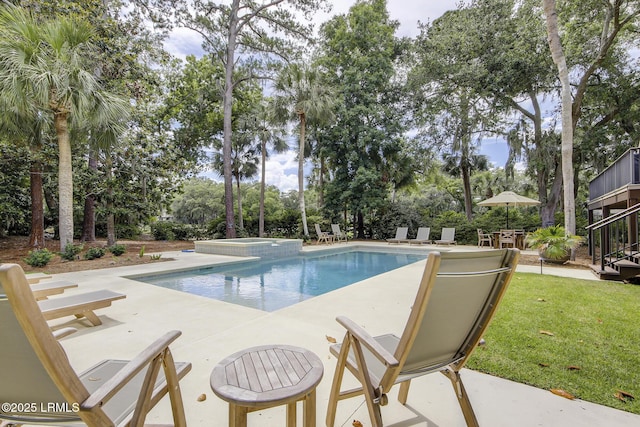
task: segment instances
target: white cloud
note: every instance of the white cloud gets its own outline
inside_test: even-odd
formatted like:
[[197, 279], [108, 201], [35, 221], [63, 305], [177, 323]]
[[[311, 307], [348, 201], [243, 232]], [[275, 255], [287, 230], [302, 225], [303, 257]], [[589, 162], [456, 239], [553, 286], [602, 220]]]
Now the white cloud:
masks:
[[[265, 180], [266, 184], [276, 186], [282, 192], [286, 192], [298, 189], [298, 182], [297, 178], [298, 162], [296, 157], [297, 152], [290, 150], [289, 151], [270, 155], [266, 162], [265, 175]], [[198, 175], [202, 177], [208, 178], [216, 182], [223, 182], [223, 177], [217, 172], [210, 170], [206, 170]], [[309, 161], [305, 161], [305, 176], [309, 172], [311, 165]], [[260, 170], [253, 181], [260, 181]]]
[[426, 2], [423, 0], [389, 0], [387, 5], [391, 19], [400, 21], [400, 27], [398, 31], [398, 36], [416, 37], [419, 33], [418, 22], [426, 23], [430, 22], [443, 15], [446, 11], [456, 9], [457, 0], [442, 0], [435, 2]]
[[284, 153], [272, 154], [266, 162], [265, 182], [269, 185], [273, 185], [279, 188], [282, 192], [286, 192], [298, 189], [298, 182], [297, 177], [298, 163], [296, 157], [296, 153], [293, 151], [288, 151]]
[[176, 28], [172, 30], [164, 44], [168, 52], [177, 57], [183, 60], [185, 59], [187, 55], [195, 55], [196, 57], [200, 57], [204, 54], [201, 46], [202, 42], [202, 39], [200, 35], [194, 31], [186, 28]]

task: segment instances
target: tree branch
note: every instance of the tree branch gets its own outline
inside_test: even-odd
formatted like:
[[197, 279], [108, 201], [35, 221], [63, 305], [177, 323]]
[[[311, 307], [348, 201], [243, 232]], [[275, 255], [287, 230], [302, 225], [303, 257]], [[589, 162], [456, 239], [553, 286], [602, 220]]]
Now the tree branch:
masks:
[[261, 6], [256, 9], [251, 13], [249, 13], [238, 18], [238, 22], [237, 29], [239, 33], [243, 26], [252, 20], [255, 16], [259, 15], [262, 11], [279, 4], [285, 0], [274, 0]]

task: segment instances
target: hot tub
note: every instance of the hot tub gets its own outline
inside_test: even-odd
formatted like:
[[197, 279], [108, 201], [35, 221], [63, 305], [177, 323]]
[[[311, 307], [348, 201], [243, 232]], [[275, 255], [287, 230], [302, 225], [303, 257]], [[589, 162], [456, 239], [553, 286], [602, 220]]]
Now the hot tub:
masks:
[[274, 258], [292, 256], [297, 255], [302, 249], [302, 239], [296, 239], [255, 238], [238, 238], [236, 239], [222, 239], [199, 241], [195, 241], [195, 252], [200, 253], [223, 255], [269, 258]]

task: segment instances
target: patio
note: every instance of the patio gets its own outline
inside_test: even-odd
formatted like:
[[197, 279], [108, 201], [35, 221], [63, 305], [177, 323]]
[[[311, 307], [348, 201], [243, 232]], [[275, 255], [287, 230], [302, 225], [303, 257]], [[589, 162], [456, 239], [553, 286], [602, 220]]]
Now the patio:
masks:
[[[178, 252], [163, 253], [163, 258], [175, 257], [175, 261], [138, 266], [60, 274], [55, 278], [78, 281], [80, 287], [67, 294], [105, 288], [127, 294], [127, 298], [97, 313], [104, 323], [100, 326], [88, 328], [82, 322], [68, 318], [50, 322], [53, 327], [74, 326], [79, 331], [61, 341], [75, 370], [82, 371], [104, 358], [130, 358], [162, 333], [176, 328], [184, 333], [171, 347], [176, 360], [190, 361], [194, 367], [181, 383], [188, 424], [192, 426], [227, 426], [228, 405], [212, 393], [209, 384], [210, 372], [220, 360], [241, 349], [262, 344], [287, 344], [306, 348], [317, 354], [324, 363], [324, 376], [317, 389], [317, 425], [323, 425], [335, 360], [329, 353], [327, 336], [341, 340], [344, 332], [335, 321], [336, 315], [348, 315], [373, 334], [403, 329], [424, 264], [420, 262], [297, 304], [275, 312], [269, 313], [133, 281], [122, 276], [203, 266], [239, 259], [228, 256]], [[546, 391], [472, 371], [464, 371], [465, 382], [481, 426], [596, 426], [600, 425], [631, 426], [640, 425], [640, 416], [579, 400], [570, 401]], [[464, 420], [448, 380], [442, 375], [432, 375], [413, 381], [407, 406], [398, 405], [395, 388], [389, 395], [389, 405], [382, 409], [386, 426], [464, 426]], [[365, 426], [370, 425], [362, 397], [345, 400], [338, 407], [337, 425], [350, 426], [353, 420], [360, 420]], [[249, 426], [283, 426], [285, 417], [284, 406], [249, 414]], [[170, 408], [162, 401], [147, 423], [170, 422]], [[544, 274], [562, 274], [597, 279], [592, 273], [544, 266]], [[518, 271], [540, 272], [539, 266], [518, 266]], [[477, 248], [460, 246], [441, 250], [473, 250]], [[304, 250], [319, 250], [316, 246]], [[206, 400], [198, 401], [204, 393]]]

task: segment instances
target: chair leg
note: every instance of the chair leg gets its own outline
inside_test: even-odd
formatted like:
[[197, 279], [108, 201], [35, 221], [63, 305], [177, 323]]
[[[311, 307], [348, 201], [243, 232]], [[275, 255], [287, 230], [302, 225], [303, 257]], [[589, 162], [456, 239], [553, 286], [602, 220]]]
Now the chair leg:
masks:
[[459, 372], [451, 370], [440, 371], [449, 378], [454, 388], [457, 399], [468, 427], [479, 427], [479, 425], [467, 393], [460, 376]]
[[354, 338], [350, 336], [354, 354], [356, 361], [359, 379], [362, 385], [363, 390], [371, 422], [373, 427], [383, 427], [380, 406], [380, 399], [384, 397], [379, 395], [378, 389], [374, 388], [368, 373], [364, 356], [360, 343]]
[[403, 405], [405, 405], [407, 401], [409, 389], [410, 387], [410, 380], [407, 380], [407, 381], [400, 383], [400, 388], [398, 394], [398, 401]]
[[175, 362], [172, 354], [169, 348], [167, 347], [164, 353], [163, 366], [168, 389], [168, 393], [170, 400], [175, 427], [187, 427], [186, 418], [184, 410], [184, 404], [180, 388], [179, 381], [175, 367]]
[[151, 410], [151, 397], [153, 390], [153, 385], [156, 381], [163, 362], [164, 354], [161, 354], [153, 359], [147, 369], [132, 417], [129, 426], [134, 427], [142, 427], [148, 412]]
[[338, 356], [328, 403], [326, 418], [326, 427], [333, 427], [335, 423], [336, 412], [342, 381], [344, 374], [350, 346], [350, 341], [347, 333], [341, 347], [341, 350]]

